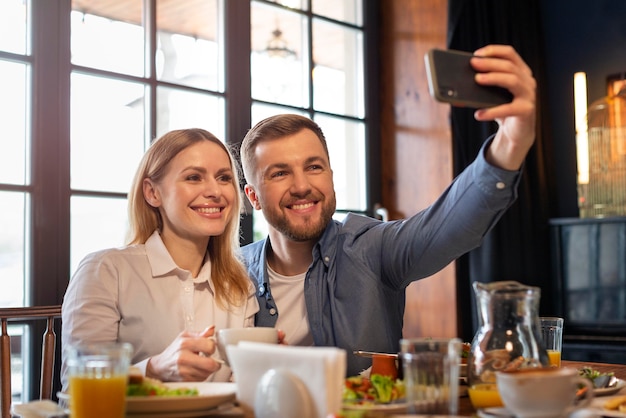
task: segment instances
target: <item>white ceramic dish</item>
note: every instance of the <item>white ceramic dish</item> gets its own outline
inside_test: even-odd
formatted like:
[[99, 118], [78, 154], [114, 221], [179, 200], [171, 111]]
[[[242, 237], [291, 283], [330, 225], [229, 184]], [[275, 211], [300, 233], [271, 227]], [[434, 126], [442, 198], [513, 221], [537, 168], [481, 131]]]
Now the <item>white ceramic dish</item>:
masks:
[[515, 418], [513, 414], [504, 407], [492, 407], [488, 408], [484, 408], [478, 409], [477, 414], [480, 418]]
[[615, 394], [621, 390], [622, 388], [626, 386], [626, 381], [625, 381], [621, 379], [617, 379], [617, 383], [614, 386], [606, 388], [600, 388], [594, 389], [594, 395], [597, 396], [607, 396]]
[[127, 415], [152, 413], [153, 415], [173, 412], [177, 413], [184, 412], [196, 412], [209, 410], [227, 402], [235, 400], [236, 392], [236, 383], [200, 382], [193, 383], [187, 382], [165, 383], [165, 385], [171, 388], [190, 387], [198, 388], [199, 396], [162, 396], [132, 397], [127, 397]]

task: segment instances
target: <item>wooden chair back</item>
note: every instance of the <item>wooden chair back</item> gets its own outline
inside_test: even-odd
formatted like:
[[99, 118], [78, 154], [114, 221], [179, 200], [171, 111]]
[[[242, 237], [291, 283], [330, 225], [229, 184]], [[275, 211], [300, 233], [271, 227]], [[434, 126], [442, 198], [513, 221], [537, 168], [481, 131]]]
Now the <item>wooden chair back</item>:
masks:
[[2, 308], [0, 308], [1, 331], [0, 338], [0, 386], [1, 418], [10, 418], [12, 397], [11, 384], [11, 338], [7, 332], [9, 322], [18, 322], [22, 323], [45, 319], [47, 323], [43, 338], [40, 385], [40, 399], [52, 399], [52, 394], [56, 341], [54, 326], [55, 319], [61, 317], [61, 305], [53, 306]]

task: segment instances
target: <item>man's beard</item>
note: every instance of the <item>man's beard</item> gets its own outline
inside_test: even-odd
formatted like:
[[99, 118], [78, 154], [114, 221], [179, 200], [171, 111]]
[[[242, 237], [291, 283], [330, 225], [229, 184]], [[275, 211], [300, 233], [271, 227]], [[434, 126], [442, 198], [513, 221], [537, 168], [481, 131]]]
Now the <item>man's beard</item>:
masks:
[[310, 218], [305, 221], [304, 226], [295, 226], [290, 223], [287, 217], [278, 212], [271, 210], [266, 210], [267, 206], [264, 206], [263, 213], [266, 220], [273, 228], [288, 238], [294, 241], [307, 241], [319, 238], [332, 218], [336, 208], [336, 200], [334, 194], [326, 201], [319, 202], [323, 205], [321, 214], [319, 218], [315, 220]]

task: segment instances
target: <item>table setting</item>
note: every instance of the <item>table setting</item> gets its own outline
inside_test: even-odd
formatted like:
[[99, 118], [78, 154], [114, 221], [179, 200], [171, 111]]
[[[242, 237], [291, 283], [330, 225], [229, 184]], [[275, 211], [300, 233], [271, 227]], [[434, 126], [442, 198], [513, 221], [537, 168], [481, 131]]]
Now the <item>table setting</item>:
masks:
[[[45, 400], [13, 405], [13, 414], [25, 418], [56, 417], [89, 418], [172, 418], [195, 417], [286, 418], [356, 418], [422, 416], [477, 416], [481, 418], [580, 418], [603, 417], [626, 418], [626, 365], [569, 361], [561, 358], [563, 319], [556, 317], [538, 317], [539, 289], [516, 282], [474, 283], [481, 323], [471, 343], [455, 338], [401, 338], [399, 353], [385, 353], [357, 350], [350, 354], [371, 358], [372, 366], [357, 376], [345, 376], [347, 351], [333, 347], [306, 347], [278, 344], [277, 330], [270, 328], [229, 329], [218, 335], [216, 340], [220, 356], [232, 372], [232, 382], [194, 382], [164, 383], [141, 376], [138, 383], [129, 371], [130, 349], [127, 344], [91, 347], [71, 347], [75, 354], [70, 357], [70, 393], [58, 393], [59, 404]], [[102, 407], [110, 409], [102, 414]]]

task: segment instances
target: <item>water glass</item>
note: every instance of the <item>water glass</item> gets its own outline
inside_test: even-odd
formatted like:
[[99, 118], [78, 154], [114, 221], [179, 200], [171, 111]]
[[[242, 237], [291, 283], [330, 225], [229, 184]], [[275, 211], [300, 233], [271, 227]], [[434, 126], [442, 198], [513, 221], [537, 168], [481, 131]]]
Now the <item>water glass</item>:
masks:
[[540, 317], [542, 339], [548, 355], [550, 365], [554, 367], [561, 367], [562, 336], [564, 319], [559, 317]]
[[93, 344], [72, 346], [68, 348], [69, 397], [70, 413], [71, 418], [125, 418], [126, 395], [128, 376], [128, 371], [133, 350], [131, 345], [127, 343], [114, 343], [112, 344]]
[[420, 414], [457, 415], [458, 409], [459, 387], [459, 368], [461, 352], [461, 340], [457, 338], [443, 338], [439, 339], [424, 338], [420, 339], [402, 339], [400, 343], [406, 393], [407, 407], [409, 413]]

